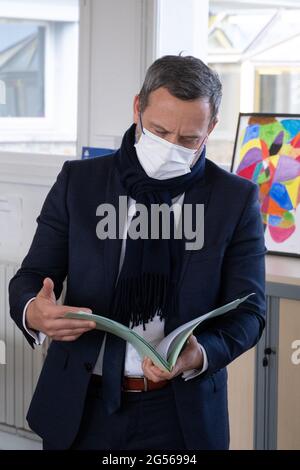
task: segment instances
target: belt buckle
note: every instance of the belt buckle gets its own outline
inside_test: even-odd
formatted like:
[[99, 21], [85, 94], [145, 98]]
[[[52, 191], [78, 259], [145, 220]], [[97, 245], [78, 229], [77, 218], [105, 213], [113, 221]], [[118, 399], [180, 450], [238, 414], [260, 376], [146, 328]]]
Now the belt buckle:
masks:
[[148, 384], [147, 379], [144, 375], [143, 377], [144, 383], [144, 392], [147, 392], [148, 390]]
[[144, 376], [135, 376], [131, 375], [133, 376], [127, 376], [130, 380], [131, 378], [136, 379], [140, 379], [142, 378], [144, 382], [144, 390], [134, 390], [124, 389], [124, 392], [135, 393], [140, 393], [146, 391], [148, 391], [148, 387], [147, 378]]

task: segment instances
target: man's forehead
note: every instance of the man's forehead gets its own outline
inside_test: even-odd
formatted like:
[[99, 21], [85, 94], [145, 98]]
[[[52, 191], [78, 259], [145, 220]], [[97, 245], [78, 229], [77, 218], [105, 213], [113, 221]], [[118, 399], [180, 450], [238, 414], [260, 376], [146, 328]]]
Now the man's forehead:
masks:
[[162, 100], [156, 99], [149, 101], [148, 105], [143, 112], [145, 118], [154, 125], [161, 127], [168, 130], [171, 127], [177, 127], [179, 124], [188, 130], [188, 132], [193, 129], [201, 128], [210, 118], [211, 113], [210, 106], [208, 101], [203, 102], [199, 102], [199, 100], [186, 101], [175, 99], [175, 102], [170, 99], [166, 100], [160, 99]]
[[150, 102], [161, 102], [161, 100], [169, 100], [177, 103], [188, 104], [201, 104], [210, 106], [209, 105], [209, 99], [207, 96], [203, 96], [193, 99], [188, 99], [180, 98], [171, 93], [167, 88], [163, 87], [160, 87], [150, 93], [148, 97], [148, 106]]
[[171, 115], [175, 118], [181, 115], [191, 119], [192, 120], [196, 119], [197, 121], [201, 120], [205, 120], [210, 117], [211, 111], [209, 100], [207, 97], [203, 97], [192, 100], [184, 100], [171, 95], [166, 89], [158, 89], [150, 93], [147, 105], [144, 111], [148, 114], [156, 113], [163, 117]]

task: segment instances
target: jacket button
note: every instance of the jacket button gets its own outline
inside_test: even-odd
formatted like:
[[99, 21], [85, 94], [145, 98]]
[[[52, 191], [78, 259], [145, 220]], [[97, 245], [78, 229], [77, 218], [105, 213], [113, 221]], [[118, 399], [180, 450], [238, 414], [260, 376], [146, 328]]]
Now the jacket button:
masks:
[[91, 363], [87, 362], [88, 363], [84, 363], [84, 366], [87, 372], [91, 372], [93, 369], [93, 367]]

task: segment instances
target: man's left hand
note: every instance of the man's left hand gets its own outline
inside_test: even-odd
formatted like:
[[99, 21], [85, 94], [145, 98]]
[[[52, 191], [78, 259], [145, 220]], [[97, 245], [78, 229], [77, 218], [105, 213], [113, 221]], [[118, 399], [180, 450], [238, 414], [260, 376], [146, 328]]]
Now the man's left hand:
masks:
[[167, 372], [162, 370], [155, 365], [150, 358], [146, 357], [142, 362], [142, 367], [145, 377], [154, 382], [158, 382], [164, 380], [169, 380], [183, 373], [184, 371], [192, 369], [201, 369], [203, 365], [203, 354], [198, 342], [195, 336], [191, 335], [188, 340], [186, 345], [179, 356], [171, 372]]

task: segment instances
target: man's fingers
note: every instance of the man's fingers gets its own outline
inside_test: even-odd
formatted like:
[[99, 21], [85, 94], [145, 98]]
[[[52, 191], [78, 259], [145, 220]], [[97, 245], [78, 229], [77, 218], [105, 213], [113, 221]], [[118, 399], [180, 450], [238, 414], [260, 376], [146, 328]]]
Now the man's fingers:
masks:
[[142, 368], [144, 373], [145, 377], [154, 382], [158, 382], [159, 381], [158, 379], [148, 367], [143, 366]]
[[61, 305], [57, 306], [57, 312], [62, 316], [67, 313], [69, 312], [74, 313], [83, 312], [88, 313], [92, 313], [92, 310], [86, 307], [76, 307], [63, 305], [59, 306]]
[[79, 311], [79, 310], [84, 312], [87, 313], [92, 313], [92, 310], [88, 308], [84, 307], [81, 307], [77, 310]]
[[38, 294], [38, 296], [45, 298], [49, 300], [53, 300], [53, 296], [55, 300], [54, 289], [54, 284], [51, 278], [45, 278], [43, 282], [43, 286], [42, 288]]
[[[49, 328], [47, 335], [55, 340], [62, 341], [73, 341], [78, 338], [83, 334], [94, 329], [96, 325], [95, 322], [91, 322], [83, 320], [57, 320], [54, 325], [54, 329]], [[56, 327], [59, 325], [59, 328]]]
[[190, 335], [187, 341], [187, 344], [190, 345], [198, 345], [198, 343], [197, 339], [194, 335]]
[[49, 321], [48, 330], [52, 329], [57, 331], [64, 330], [84, 329], [88, 330], [90, 329], [94, 329], [96, 326], [95, 322], [84, 320], [71, 319], [57, 318], [59, 319], [54, 319], [51, 323], [51, 325]]
[[57, 337], [53, 337], [54, 340], [59, 341], [68, 341], [66, 342], [74, 341], [80, 337], [80, 335], [76, 335], [72, 336]]
[[[66, 313], [78, 313], [79, 311], [83, 311], [86, 313], [92, 313], [92, 310], [88, 308], [84, 307], [75, 307], [63, 305], [50, 305], [48, 306], [47, 307], [47, 312], [48, 316], [53, 318], [55, 319], [59, 319], [63, 318]], [[85, 320], [71, 320], [74, 321], [87, 321]]]
[[56, 331], [53, 336], [53, 338], [59, 338], [71, 336], [79, 336], [84, 333], [90, 331], [90, 328], [77, 328], [75, 329], [67, 329]]
[[146, 377], [154, 382], [157, 382], [171, 378], [166, 374], [158, 368], [152, 362], [149, 358], [145, 358], [142, 364], [143, 371]]

